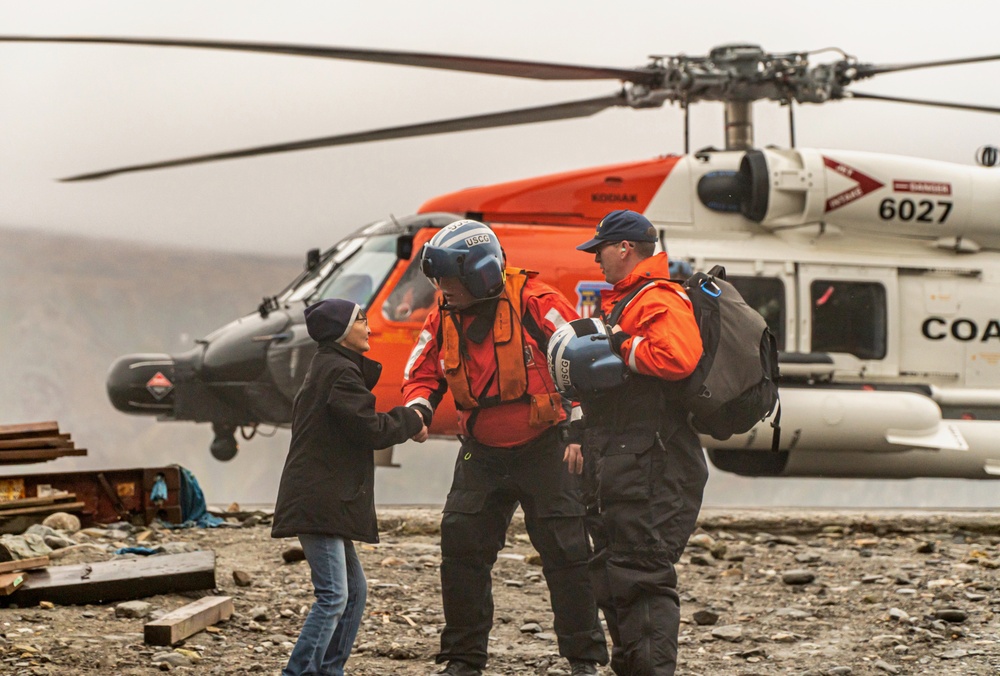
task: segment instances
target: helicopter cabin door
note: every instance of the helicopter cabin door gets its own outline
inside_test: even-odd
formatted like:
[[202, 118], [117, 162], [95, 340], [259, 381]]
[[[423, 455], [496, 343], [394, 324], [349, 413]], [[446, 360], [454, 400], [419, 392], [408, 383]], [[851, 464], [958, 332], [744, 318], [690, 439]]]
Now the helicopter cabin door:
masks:
[[864, 379], [898, 376], [900, 346], [898, 281], [896, 268], [886, 267], [816, 264], [800, 264], [798, 280], [799, 326], [799, 351], [830, 355], [833, 360], [837, 378]]
[[717, 263], [726, 268], [726, 278], [740, 293], [749, 306], [758, 311], [766, 321], [768, 328], [775, 337], [778, 351], [795, 351], [797, 345], [794, 265], [790, 263], [758, 260], [713, 260], [697, 261], [696, 269], [707, 270]]

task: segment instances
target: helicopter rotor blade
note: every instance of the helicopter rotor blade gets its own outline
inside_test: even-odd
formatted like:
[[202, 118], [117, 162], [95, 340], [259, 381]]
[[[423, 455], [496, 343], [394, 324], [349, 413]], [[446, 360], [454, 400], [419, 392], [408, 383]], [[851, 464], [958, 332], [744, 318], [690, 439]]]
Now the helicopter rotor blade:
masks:
[[626, 69], [516, 60], [428, 53], [257, 42], [178, 39], [60, 36], [0, 36], [0, 42], [80, 43], [195, 48], [278, 54], [380, 63], [544, 80], [575, 80], [612, 79], [643, 84], [653, 84], [658, 76], [656, 72], [644, 69]]
[[996, 107], [925, 100], [869, 94], [853, 91], [845, 92], [847, 98], [875, 100], [904, 103], [979, 112], [996, 113], [1000, 113], [1000, 107]]
[[70, 182], [94, 180], [122, 174], [198, 164], [223, 160], [392, 139], [396, 139], [549, 121], [587, 117], [614, 106], [628, 106], [625, 93], [618, 93], [614, 95], [528, 108], [359, 132], [286, 143], [277, 144], [122, 167], [63, 178], [62, 182]]
[[967, 64], [1000, 60], [1000, 55], [985, 55], [987, 56], [971, 57], [932, 61], [897, 64], [858, 64], [856, 68], [858, 78], [865, 78], [880, 74], [925, 68]]

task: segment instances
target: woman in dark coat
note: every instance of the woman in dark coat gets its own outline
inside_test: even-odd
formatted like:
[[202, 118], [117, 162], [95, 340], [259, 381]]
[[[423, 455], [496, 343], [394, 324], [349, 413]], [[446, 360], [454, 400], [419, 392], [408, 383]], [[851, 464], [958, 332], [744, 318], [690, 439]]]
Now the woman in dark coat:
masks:
[[367, 320], [357, 303], [339, 299], [326, 299], [308, 307], [305, 312], [307, 331], [320, 345], [294, 403], [290, 448], [281, 477], [272, 527], [272, 538], [298, 536], [310, 567], [316, 598], [282, 675], [342, 675], [360, 624], [367, 596], [366, 580], [352, 541], [378, 542], [374, 498], [374, 450], [413, 439], [426, 440], [426, 428], [420, 414], [413, 408], [397, 407], [386, 413], [376, 413], [373, 389], [381, 372], [381, 364], [362, 356], [369, 349]]

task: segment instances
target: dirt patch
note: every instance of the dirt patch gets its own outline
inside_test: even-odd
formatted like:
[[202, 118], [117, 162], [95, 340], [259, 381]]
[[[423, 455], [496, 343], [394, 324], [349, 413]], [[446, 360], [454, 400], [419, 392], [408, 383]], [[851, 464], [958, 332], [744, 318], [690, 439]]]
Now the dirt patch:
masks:
[[[679, 567], [682, 606], [680, 674], [996, 674], [1000, 668], [1000, 541], [997, 516], [989, 513], [845, 512], [750, 510], [706, 510]], [[217, 552], [216, 593], [233, 597], [236, 613], [231, 620], [187, 639], [177, 651], [145, 645], [142, 635], [145, 618], [117, 617], [115, 604], [0, 609], [0, 674], [141, 674], [163, 670], [217, 674], [279, 673], [312, 601], [307, 563], [285, 563], [282, 554], [297, 542], [270, 539], [266, 516], [242, 514], [248, 527], [154, 532], [143, 537], [144, 545], [183, 544]], [[370, 586], [365, 618], [348, 672], [368, 676], [430, 674], [444, 620], [440, 603], [438, 513], [435, 509], [380, 509], [382, 543], [358, 546]], [[515, 519], [494, 571], [495, 618], [488, 674], [566, 674], [566, 663], [557, 655], [547, 588], [520, 519]], [[135, 540], [136, 534], [116, 543], [92, 537], [68, 559], [107, 559], [107, 550]], [[147, 597], [153, 616], [179, 608], [203, 593]]]

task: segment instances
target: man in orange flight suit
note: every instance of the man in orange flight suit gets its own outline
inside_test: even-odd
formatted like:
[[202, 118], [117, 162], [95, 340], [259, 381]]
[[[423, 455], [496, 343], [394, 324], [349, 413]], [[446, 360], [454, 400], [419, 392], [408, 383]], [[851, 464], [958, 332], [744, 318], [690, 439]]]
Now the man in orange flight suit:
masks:
[[621, 300], [627, 302], [611, 333], [610, 344], [631, 370], [631, 377], [621, 386], [582, 401], [583, 421], [573, 424], [573, 440], [583, 442], [568, 444], [565, 458], [574, 472], [584, 470], [595, 555], [591, 563], [592, 581], [598, 604], [604, 613], [613, 642], [611, 666], [616, 674], [633, 676], [670, 675], [675, 673], [680, 612], [675, 567], [695, 526], [708, 473], [700, 441], [687, 422], [687, 412], [678, 406], [675, 383], [691, 374], [702, 355], [702, 343], [690, 302], [680, 286], [670, 282], [667, 253], [655, 254], [656, 230], [643, 215], [622, 209], [608, 214], [599, 224], [594, 238], [576, 248], [594, 255], [612, 289], [602, 292], [601, 307], [606, 319]]
[[442, 303], [429, 314], [407, 365], [402, 389], [405, 403], [418, 409], [428, 424], [446, 389], [451, 390], [459, 412], [461, 445], [441, 524], [441, 578], [445, 620], [437, 662], [449, 662], [442, 674], [477, 676], [486, 664], [493, 611], [491, 572], [515, 509], [520, 502], [530, 540], [539, 553], [550, 594], [559, 651], [569, 661], [573, 676], [597, 673], [596, 665], [608, 663], [607, 649], [588, 575], [589, 549], [578, 480], [563, 464], [565, 442], [561, 433], [567, 417], [546, 365], [546, 341], [559, 326], [577, 318], [575, 310], [559, 292], [535, 279], [535, 273], [505, 267], [504, 254], [494, 232], [481, 222], [462, 220], [445, 227], [427, 243], [421, 253], [422, 270], [442, 290]]

